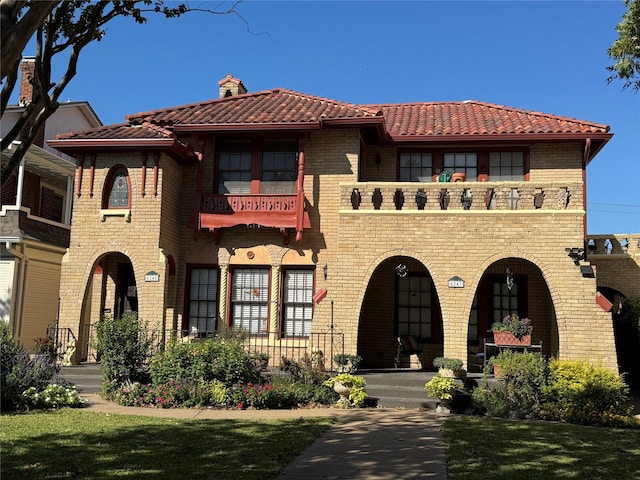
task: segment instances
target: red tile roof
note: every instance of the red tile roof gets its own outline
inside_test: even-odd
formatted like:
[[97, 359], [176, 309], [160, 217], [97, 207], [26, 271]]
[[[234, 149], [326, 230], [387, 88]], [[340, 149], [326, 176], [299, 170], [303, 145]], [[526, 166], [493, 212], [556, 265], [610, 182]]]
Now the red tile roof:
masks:
[[131, 140], [176, 139], [175, 131], [188, 129], [206, 131], [241, 129], [288, 128], [317, 129], [324, 123], [363, 125], [377, 124], [381, 131], [395, 141], [443, 140], [468, 137], [517, 138], [547, 137], [551, 138], [600, 136], [605, 142], [610, 135], [606, 125], [475, 101], [366, 105], [356, 105], [281, 89], [240, 95], [187, 105], [134, 114], [126, 117], [127, 122], [82, 132], [60, 135], [57, 148], [61, 148], [66, 140]]
[[561, 134], [587, 134], [608, 133], [609, 126], [564, 117], [523, 110], [476, 101], [464, 101], [462, 102], [443, 102], [377, 105], [369, 105], [370, 108], [382, 110], [385, 119], [387, 132], [396, 140], [411, 137], [445, 137], [453, 135], [494, 135]]
[[239, 95], [206, 102], [129, 115], [125, 118], [130, 122], [137, 123], [144, 121], [159, 125], [211, 125], [281, 124], [316, 123], [323, 119], [360, 118], [378, 116], [380, 111], [319, 97], [307, 95], [284, 89], [276, 89], [262, 92]]

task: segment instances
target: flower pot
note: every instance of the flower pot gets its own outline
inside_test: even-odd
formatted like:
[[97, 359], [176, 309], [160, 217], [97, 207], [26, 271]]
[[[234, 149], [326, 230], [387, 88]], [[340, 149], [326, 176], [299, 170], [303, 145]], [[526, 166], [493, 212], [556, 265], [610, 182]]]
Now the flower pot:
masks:
[[466, 181], [466, 173], [456, 172], [454, 172], [451, 176], [451, 182], [458, 182], [462, 181], [462, 182]]
[[507, 331], [493, 331], [494, 343], [499, 346], [531, 346], [531, 335], [526, 335], [519, 339], [516, 337], [511, 332]]
[[501, 368], [500, 364], [495, 363], [494, 362], [493, 367], [494, 378], [498, 379], [503, 378], [503, 376], [501, 372]]
[[333, 387], [335, 392], [342, 397], [348, 397], [350, 393], [351, 388], [348, 386], [340, 382], [335, 382]]

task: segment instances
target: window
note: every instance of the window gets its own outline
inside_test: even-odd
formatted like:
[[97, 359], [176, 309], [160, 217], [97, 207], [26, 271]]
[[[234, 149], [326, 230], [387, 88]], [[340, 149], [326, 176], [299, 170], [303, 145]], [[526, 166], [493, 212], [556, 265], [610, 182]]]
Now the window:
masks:
[[260, 188], [260, 193], [275, 194], [294, 194], [297, 176], [298, 158], [298, 144], [297, 140], [279, 140], [265, 139], [263, 144], [262, 165], [262, 170]]
[[478, 297], [477, 292], [474, 296], [471, 309], [469, 318], [468, 335], [468, 341], [474, 343], [478, 341]]
[[226, 140], [221, 142], [220, 147], [218, 161], [218, 193], [223, 194], [247, 194], [251, 193], [251, 171], [252, 159], [251, 140]]
[[298, 139], [223, 139], [218, 142], [218, 170], [217, 191], [221, 194], [294, 194], [295, 190], [298, 170]]
[[425, 274], [423, 275], [408, 275], [404, 277], [399, 277], [397, 281], [397, 305], [398, 335], [411, 335], [420, 340], [431, 339], [432, 335], [432, 279]]
[[313, 270], [286, 270], [284, 278], [284, 293], [283, 303], [284, 307], [283, 330], [283, 336], [309, 336], [311, 332], [313, 305], [312, 299], [313, 291]]
[[477, 173], [477, 153], [444, 153], [444, 170], [448, 171], [451, 173], [456, 172], [461, 173], [465, 173], [468, 181], [477, 181], [478, 174]]
[[510, 313], [519, 313], [518, 290], [518, 285], [515, 281], [510, 290], [504, 280], [495, 280], [490, 283], [490, 292], [491, 300], [490, 307], [491, 309], [490, 324], [500, 320]]
[[523, 152], [491, 152], [489, 155], [489, 181], [524, 181], [524, 157]]
[[63, 221], [64, 201], [64, 196], [53, 189], [44, 186], [41, 188], [40, 205], [40, 216], [43, 218], [61, 223]]
[[269, 282], [269, 268], [257, 268], [245, 269], [241, 268], [233, 270], [231, 300], [231, 325], [238, 328], [242, 328], [254, 335], [268, 333]]
[[399, 177], [399, 181], [404, 182], [424, 182], [431, 181], [432, 173], [432, 153], [420, 153], [417, 152], [413, 153], [400, 153]]
[[195, 330], [199, 333], [215, 332], [218, 307], [217, 295], [218, 297], [218, 278], [219, 274], [217, 268], [190, 268], [189, 281], [188, 329], [190, 333]]
[[130, 208], [130, 187], [128, 171], [124, 166], [113, 167], [108, 176], [105, 186], [103, 201], [103, 208], [122, 209]]

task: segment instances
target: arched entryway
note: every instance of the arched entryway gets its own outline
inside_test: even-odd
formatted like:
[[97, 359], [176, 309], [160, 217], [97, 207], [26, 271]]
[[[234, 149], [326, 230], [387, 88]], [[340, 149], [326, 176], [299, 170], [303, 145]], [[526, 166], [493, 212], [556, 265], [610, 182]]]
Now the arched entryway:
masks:
[[76, 353], [78, 361], [82, 362], [99, 360], [92, 344], [93, 329], [96, 322], [104, 316], [110, 316], [114, 318], [121, 318], [125, 312], [138, 312], [138, 301], [137, 288], [133, 266], [130, 258], [119, 252], [110, 252], [99, 257], [94, 263], [91, 275], [85, 289], [77, 342]]
[[628, 298], [621, 292], [615, 289], [606, 287], [598, 287], [599, 292], [607, 298], [613, 305], [611, 311], [619, 370], [625, 376], [625, 380], [630, 387], [635, 390], [640, 390], [640, 331], [638, 327], [638, 318], [640, 318], [640, 298]]
[[516, 313], [523, 317], [529, 317], [533, 323], [532, 344], [542, 344], [542, 353], [547, 357], [558, 356], [559, 342], [557, 322], [555, 310], [549, 289], [540, 268], [528, 260], [512, 257], [499, 260], [490, 265], [483, 274], [477, 288], [469, 316], [468, 331], [468, 365], [478, 367], [482, 357], [475, 356], [479, 352], [483, 352], [483, 341], [492, 341], [491, 324], [509, 314]]
[[[431, 360], [436, 356], [441, 356], [443, 351], [443, 328], [441, 310], [436, 289], [430, 274], [424, 265], [413, 257], [397, 256], [382, 261], [375, 270], [369, 281], [364, 298], [359, 320], [358, 337], [358, 353], [362, 358], [361, 367], [366, 368], [393, 368], [397, 349], [396, 338], [400, 335], [413, 335], [424, 349], [424, 365], [427, 369], [432, 366]], [[411, 366], [407, 363], [401, 366]]]

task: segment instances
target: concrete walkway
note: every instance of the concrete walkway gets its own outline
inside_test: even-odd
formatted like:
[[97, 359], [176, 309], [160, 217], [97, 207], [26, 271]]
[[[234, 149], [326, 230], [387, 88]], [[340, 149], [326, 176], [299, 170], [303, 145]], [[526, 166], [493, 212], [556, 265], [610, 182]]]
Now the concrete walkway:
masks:
[[414, 410], [392, 409], [355, 409], [345, 410], [330, 408], [323, 408], [292, 410], [240, 410], [194, 409], [162, 409], [135, 407], [123, 407], [104, 400], [97, 394], [81, 395], [89, 401], [88, 410], [102, 413], [135, 415], [189, 419], [243, 419], [247, 420], [290, 419], [305, 417], [330, 416], [336, 419], [334, 425], [288, 466], [278, 480], [314, 480], [318, 479], [373, 480], [422, 479], [447, 480], [445, 452], [442, 431], [443, 417], [433, 412]]

